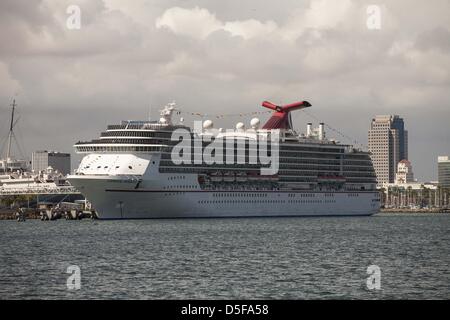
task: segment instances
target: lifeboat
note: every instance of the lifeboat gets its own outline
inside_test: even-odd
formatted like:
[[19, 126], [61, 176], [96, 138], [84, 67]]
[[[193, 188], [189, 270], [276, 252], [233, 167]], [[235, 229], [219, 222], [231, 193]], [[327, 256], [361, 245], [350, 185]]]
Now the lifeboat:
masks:
[[226, 182], [234, 182], [236, 178], [234, 173], [232, 172], [226, 172], [224, 175], [223, 180]]
[[346, 181], [345, 177], [340, 175], [321, 175], [317, 177], [318, 182], [332, 182], [341, 183]]
[[213, 182], [219, 182], [223, 181], [223, 177], [222, 173], [218, 172], [212, 172], [210, 176], [210, 180]]
[[248, 180], [247, 178], [247, 174], [244, 172], [239, 172], [241, 173], [237, 173], [236, 176], [236, 181], [240, 182], [244, 182]]

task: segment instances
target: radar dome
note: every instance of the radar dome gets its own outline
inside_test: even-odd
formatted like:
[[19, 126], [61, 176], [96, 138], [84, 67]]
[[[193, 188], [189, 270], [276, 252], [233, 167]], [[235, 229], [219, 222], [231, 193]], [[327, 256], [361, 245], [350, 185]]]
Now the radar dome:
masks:
[[251, 119], [251, 120], [250, 124], [253, 129], [257, 129], [258, 128], [260, 124], [260, 120], [258, 118], [255, 118]]
[[165, 118], [160, 118], [159, 121], [161, 124], [165, 124], [167, 122]]
[[238, 122], [236, 125], [236, 129], [239, 130], [243, 130], [245, 126], [244, 125], [242, 122]]
[[203, 128], [205, 129], [209, 129], [213, 127], [213, 122], [211, 120], [207, 120], [203, 122]]

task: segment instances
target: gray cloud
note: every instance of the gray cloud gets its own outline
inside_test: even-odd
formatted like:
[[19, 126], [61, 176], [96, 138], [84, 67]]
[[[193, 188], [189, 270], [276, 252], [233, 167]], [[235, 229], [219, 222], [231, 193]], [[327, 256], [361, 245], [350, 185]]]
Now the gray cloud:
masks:
[[[366, 28], [366, 8], [373, 1], [330, 1], [324, 0], [272, 2], [250, 1], [135, 1], [126, 4], [121, 0], [71, 1], [46, 0], [38, 1], [7, 1], [0, 2], [0, 117], [1, 133], [6, 133], [9, 114], [8, 105], [17, 93], [21, 116], [20, 126], [26, 153], [42, 148], [71, 151], [74, 142], [96, 136], [108, 123], [133, 118], [146, 118], [151, 105], [153, 116], [157, 116], [157, 108], [174, 99], [185, 110], [213, 114], [258, 111], [262, 100], [268, 99], [281, 103], [305, 98], [314, 103], [310, 113], [357, 140], [366, 144], [368, 125], [375, 114], [398, 114], [404, 117], [410, 133], [410, 156], [417, 176], [422, 179], [436, 179], [436, 156], [450, 153], [448, 120], [450, 116], [450, 44], [449, 1], [437, 0], [431, 4], [418, 1], [378, 1], [381, 8], [382, 27], [377, 32]], [[82, 11], [82, 29], [74, 31], [66, 29], [66, 7], [71, 4], [78, 4]], [[293, 116], [299, 128], [312, 119], [306, 113], [298, 112]], [[231, 126], [237, 119], [223, 119], [222, 127]]]

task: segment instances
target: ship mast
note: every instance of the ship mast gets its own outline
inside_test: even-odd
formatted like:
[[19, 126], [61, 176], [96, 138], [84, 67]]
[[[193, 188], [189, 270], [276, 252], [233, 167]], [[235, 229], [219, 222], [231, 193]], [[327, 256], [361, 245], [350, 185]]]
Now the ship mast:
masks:
[[14, 98], [12, 105], [11, 103], [12, 109], [11, 120], [9, 133], [8, 138], [8, 145], [7, 154], [6, 158], [7, 162], [10, 161], [11, 149], [12, 140], [13, 136], [14, 118], [15, 108], [17, 105], [15, 102], [15, 100]]

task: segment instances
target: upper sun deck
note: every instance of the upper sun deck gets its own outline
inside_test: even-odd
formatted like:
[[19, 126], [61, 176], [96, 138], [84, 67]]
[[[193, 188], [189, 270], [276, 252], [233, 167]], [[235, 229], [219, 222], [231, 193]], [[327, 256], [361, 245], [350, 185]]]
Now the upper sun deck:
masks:
[[[350, 145], [342, 144], [338, 141], [326, 137], [324, 122], [320, 123], [318, 128], [313, 128], [311, 123], [308, 123], [306, 133], [297, 133], [293, 128], [288, 112], [293, 108], [300, 108], [311, 105], [305, 102], [279, 107], [271, 105], [276, 111], [272, 118], [260, 129], [260, 119], [256, 118], [251, 119], [250, 126], [246, 128], [242, 122], [237, 123], [235, 129], [214, 128], [214, 124], [210, 119], [202, 122], [194, 122], [193, 129], [185, 125], [182, 117], [176, 124], [172, 119], [172, 115], [176, 110], [173, 102], [160, 111], [161, 118], [157, 121], [149, 121], [129, 120], [123, 121], [119, 124], [108, 125], [106, 131], [101, 132], [100, 137], [89, 141], [79, 141], [74, 146], [78, 153], [105, 152], [154, 152], [163, 151], [172, 146], [180, 139], [173, 139], [173, 132], [178, 129], [182, 129], [189, 133], [193, 139], [206, 138], [206, 140], [225, 139], [269, 141], [274, 142], [271, 136], [276, 135], [276, 141], [286, 148], [308, 146], [324, 147], [338, 149], [346, 153], [365, 153], [360, 150], [355, 149]], [[276, 118], [280, 115], [280, 119]]]
[[148, 131], [172, 131], [179, 128], [189, 128], [181, 124], [177, 125], [157, 122], [158, 121], [142, 121], [128, 120], [123, 122], [120, 124], [113, 124], [107, 126], [107, 132], [112, 131], [131, 131], [135, 130]]

